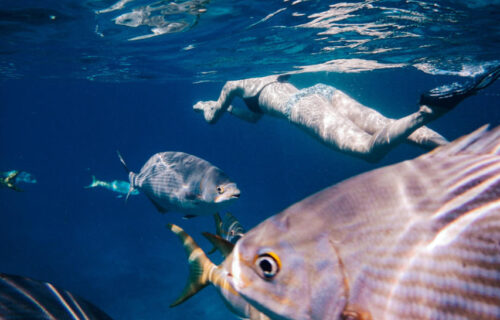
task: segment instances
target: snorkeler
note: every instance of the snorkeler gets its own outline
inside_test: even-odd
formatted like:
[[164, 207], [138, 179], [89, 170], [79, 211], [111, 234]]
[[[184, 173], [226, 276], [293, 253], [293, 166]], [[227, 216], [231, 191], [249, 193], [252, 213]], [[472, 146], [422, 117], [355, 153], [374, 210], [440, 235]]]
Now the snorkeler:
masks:
[[[424, 126], [448, 112], [464, 99], [491, 84], [500, 76], [500, 65], [492, 70], [463, 85], [456, 83], [431, 90], [421, 96], [419, 111], [397, 120], [387, 118], [376, 111], [361, 104], [343, 92], [330, 86], [320, 84], [300, 90], [287, 81], [290, 75], [277, 75], [226, 82], [217, 101], [200, 101], [192, 107], [197, 112], [203, 112], [205, 120], [210, 123], [216, 123], [225, 111], [248, 122], [257, 122], [264, 113], [275, 117], [287, 119], [331, 148], [356, 156], [370, 162], [380, 161], [392, 148], [403, 142], [413, 143], [427, 150], [449, 143], [446, 139], [436, 132]], [[241, 97], [249, 110], [235, 107], [230, 104], [235, 97]]]

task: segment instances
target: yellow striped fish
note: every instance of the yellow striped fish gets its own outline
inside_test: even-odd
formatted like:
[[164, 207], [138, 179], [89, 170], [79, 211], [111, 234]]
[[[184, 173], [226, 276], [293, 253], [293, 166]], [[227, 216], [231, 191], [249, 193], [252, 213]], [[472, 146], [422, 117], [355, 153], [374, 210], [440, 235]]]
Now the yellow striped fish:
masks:
[[218, 285], [234, 291], [254, 308], [273, 319], [500, 319], [500, 127], [488, 132], [485, 126], [466, 136], [415, 159], [378, 169], [347, 180], [315, 194], [264, 221], [241, 238], [221, 265], [216, 268], [220, 274]]

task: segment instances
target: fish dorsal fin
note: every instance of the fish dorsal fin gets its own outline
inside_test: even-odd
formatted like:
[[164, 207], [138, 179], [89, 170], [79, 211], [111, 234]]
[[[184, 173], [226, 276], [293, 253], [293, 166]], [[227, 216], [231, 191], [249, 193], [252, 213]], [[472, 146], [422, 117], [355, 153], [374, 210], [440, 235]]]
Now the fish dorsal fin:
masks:
[[188, 299], [206, 286], [207, 286], [209, 282], [208, 275], [212, 269], [217, 267], [205, 256], [202, 250], [190, 236], [181, 228], [173, 224], [168, 224], [167, 228], [173, 232], [181, 240], [189, 261], [189, 279], [184, 289], [179, 297], [169, 307], [174, 307], [182, 303]]
[[455, 140], [448, 144], [438, 148], [422, 157], [439, 155], [453, 156], [459, 154], [469, 154], [484, 155], [489, 154], [496, 155], [500, 155], [500, 125], [492, 130], [488, 131], [488, 125], [484, 125], [471, 133]]
[[223, 230], [222, 227], [223, 223], [221, 218], [219, 214], [220, 213], [216, 213], [213, 215], [216, 228], [216, 234], [220, 236], [224, 235], [223, 234]]
[[[222, 236], [222, 220], [219, 214], [220, 213], [216, 213], [213, 215], [216, 228], [216, 234], [220, 236]], [[209, 252], [208, 250], [208, 254], [212, 254], [218, 249], [214, 246]]]
[[213, 235], [213, 234], [207, 232], [203, 232], [203, 235], [211, 242], [213, 246], [221, 252], [224, 257], [227, 257], [232, 251], [235, 245], [228, 241], [217, 235]]

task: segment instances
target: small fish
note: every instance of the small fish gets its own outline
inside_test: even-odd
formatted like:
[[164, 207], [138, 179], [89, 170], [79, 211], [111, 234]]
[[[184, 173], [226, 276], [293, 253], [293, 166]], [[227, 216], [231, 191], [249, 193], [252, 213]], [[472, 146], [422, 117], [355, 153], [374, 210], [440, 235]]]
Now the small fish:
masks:
[[81, 298], [75, 296], [69, 292], [58, 288], [49, 283], [37, 281], [32, 279], [15, 275], [0, 273], [0, 319], [8, 320], [21, 319], [39, 320], [52, 319], [77, 319], [100, 320], [112, 320], [109, 316], [92, 304]]
[[137, 175], [129, 170], [120, 154], [118, 153], [121, 162], [129, 174], [130, 188], [129, 193], [137, 188], [144, 193], [161, 213], [169, 211], [181, 212], [188, 218], [200, 215], [214, 214], [225, 207], [240, 196], [240, 191], [237, 186], [223, 171], [204, 160], [192, 155], [181, 152], [162, 152], [154, 155], [149, 159]]
[[[374, 170], [349, 179], [306, 198], [278, 214], [269, 218], [248, 232], [231, 249], [231, 244], [216, 236], [210, 236], [209, 240], [225, 250], [227, 258], [218, 266], [214, 266], [199, 248], [184, 246], [189, 256], [191, 278], [180, 300], [193, 295], [207, 284], [212, 282], [222, 293], [229, 292], [272, 319], [500, 319], [500, 126], [488, 132], [485, 127], [415, 159]], [[171, 229], [179, 238], [186, 237], [173, 225]], [[209, 273], [207, 277], [195, 277], [194, 270], [199, 275]]]
[[216, 234], [226, 240], [234, 244], [245, 234], [245, 230], [241, 224], [231, 213], [227, 212], [224, 217], [224, 219], [221, 219], [218, 213], [214, 215], [216, 226]]
[[16, 184], [23, 183], [29, 183], [33, 184], [37, 182], [37, 181], [33, 175], [27, 172], [15, 170], [11, 170], [9, 171], [0, 173], [0, 184], [12, 189], [16, 191], [23, 191]]
[[21, 172], [13, 170], [15, 171], [9, 171], [4, 177], [0, 177], [0, 186], [4, 186], [11, 189], [15, 191], [21, 192], [22, 190], [16, 184], [16, 178], [20, 173]]
[[[84, 188], [88, 188], [101, 187], [117, 193], [120, 194], [116, 197], [120, 198], [124, 196], [122, 195], [128, 195], [130, 189], [130, 185], [129, 182], [118, 180], [114, 180], [110, 182], [108, 182], [96, 179], [94, 175], [92, 175], [92, 183]], [[130, 190], [130, 195], [135, 195], [139, 194], [139, 190], [132, 190], [131, 192]]]
[[[238, 220], [234, 217], [231, 213], [227, 212], [223, 220], [218, 213], [214, 214], [214, 218], [216, 227], [216, 235], [233, 244], [234, 244], [245, 234], [245, 230]], [[216, 247], [215, 247], [207, 253], [211, 254], [216, 251]]]

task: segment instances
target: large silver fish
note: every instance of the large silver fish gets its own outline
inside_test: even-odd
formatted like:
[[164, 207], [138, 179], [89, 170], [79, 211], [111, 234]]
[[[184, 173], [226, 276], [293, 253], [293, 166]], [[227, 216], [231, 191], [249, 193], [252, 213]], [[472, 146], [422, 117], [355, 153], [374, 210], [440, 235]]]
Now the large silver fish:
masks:
[[174, 211], [184, 213], [186, 217], [209, 214], [214, 214], [225, 207], [240, 196], [240, 191], [235, 183], [220, 169], [208, 162], [195, 156], [181, 152], [162, 152], [154, 155], [149, 159], [137, 175], [129, 170], [120, 154], [120, 159], [125, 168], [129, 173], [130, 193], [135, 189], [142, 191], [152, 202], [160, 212]]
[[[272, 319], [500, 319], [500, 126], [489, 132], [483, 127], [468, 135], [415, 159], [378, 169], [347, 180], [313, 195], [266, 220], [243, 236], [232, 250], [225, 244], [228, 256], [220, 266], [216, 266], [200, 251], [190, 257], [190, 264], [203, 266], [203, 273], [210, 269], [210, 275], [202, 279], [191, 277], [190, 287], [184, 293], [194, 294], [201, 284], [214, 283], [221, 293], [231, 293], [234, 301], [243, 300]], [[178, 235], [182, 232], [173, 225], [172, 230]]]
[[0, 273], [0, 319], [7, 320], [22, 319], [37, 320], [56, 319], [61, 320], [66, 319], [76, 320], [80, 319], [93, 320], [111, 320], [111, 318], [97, 307], [85, 300], [78, 297], [67, 291], [60, 289], [49, 283], [43, 282], [20, 276]]

